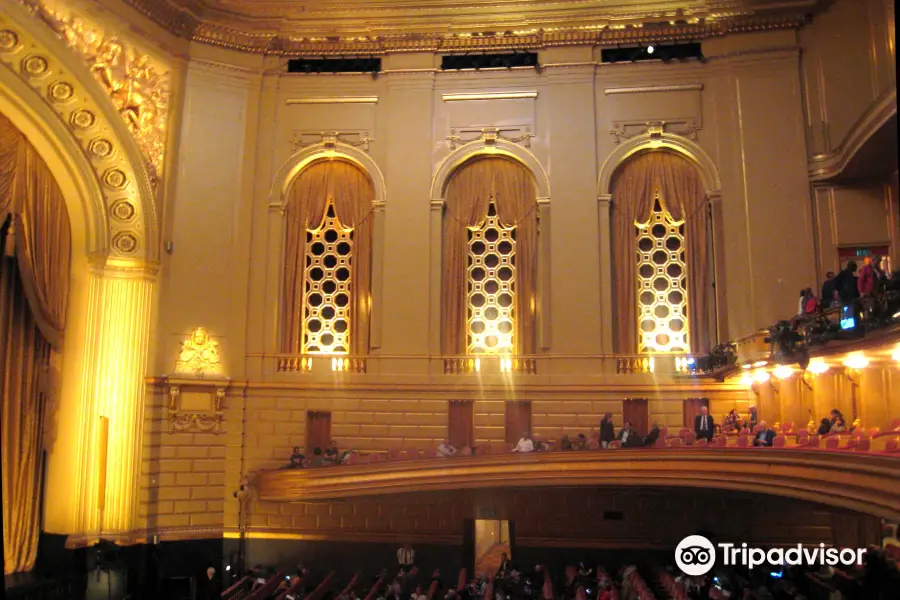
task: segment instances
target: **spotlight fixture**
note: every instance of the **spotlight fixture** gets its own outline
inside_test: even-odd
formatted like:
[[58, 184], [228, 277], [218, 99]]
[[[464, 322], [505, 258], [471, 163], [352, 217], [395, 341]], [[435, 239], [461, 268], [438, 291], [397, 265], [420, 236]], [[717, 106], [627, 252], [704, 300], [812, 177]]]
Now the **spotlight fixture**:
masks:
[[653, 45], [649, 45], [651, 46], [648, 46], [646, 51], [648, 55], [649, 54], [653, 54], [653, 53], [655, 49]]

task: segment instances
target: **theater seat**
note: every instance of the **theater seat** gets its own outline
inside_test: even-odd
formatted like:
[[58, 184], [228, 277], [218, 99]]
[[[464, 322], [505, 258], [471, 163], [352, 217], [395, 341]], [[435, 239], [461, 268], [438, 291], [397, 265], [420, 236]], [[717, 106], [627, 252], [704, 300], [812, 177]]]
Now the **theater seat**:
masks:
[[679, 437], [683, 437], [692, 431], [690, 429], [686, 427], [682, 427], [679, 431]]
[[737, 443], [737, 447], [742, 448], [746, 448], [750, 446], [750, 437], [746, 435], [742, 435], [738, 437]]
[[718, 436], [714, 438], [714, 443], [713, 445], [717, 447], [726, 447], [727, 445], [727, 437], [723, 435]]
[[682, 435], [683, 440], [685, 445], [689, 446], [694, 444], [697, 438], [695, 433], [690, 431]]
[[793, 433], [794, 423], [792, 422], [786, 422], [782, 425], [781, 432], [783, 435], [787, 435]]
[[683, 446], [683, 442], [682, 438], [678, 437], [670, 439], [669, 444], [668, 444], [670, 448], [679, 448]]
[[707, 439], [703, 438], [701, 438], [695, 441], [694, 446], [696, 447], [705, 447], [709, 444], [708, 443]]
[[779, 448], [784, 448], [786, 441], [785, 435], [779, 434], [774, 437], [773, 440], [772, 447]]
[[860, 438], [853, 448], [854, 451], [863, 452], [869, 452], [871, 448], [871, 440], [868, 438]]
[[893, 439], [888, 439], [885, 445], [884, 451], [892, 453], [900, 452], [900, 442], [895, 438]]
[[829, 450], [834, 450], [839, 448], [840, 438], [836, 436], [829, 436], [826, 440], [825, 444], [825, 448]]

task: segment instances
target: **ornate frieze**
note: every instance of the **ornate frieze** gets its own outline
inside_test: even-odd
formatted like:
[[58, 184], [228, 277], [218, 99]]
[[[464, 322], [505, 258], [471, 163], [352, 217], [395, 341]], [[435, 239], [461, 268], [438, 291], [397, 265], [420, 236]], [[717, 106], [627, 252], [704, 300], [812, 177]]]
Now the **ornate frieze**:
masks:
[[[91, 72], [104, 88], [138, 145], [154, 183], [161, 177], [165, 158], [165, 146], [169, 107], [170, 87], [169, 76], [145, 54], [126, 40], [112, 36], [76, 17], [54, 10], [38, 0], [19, 0], [66, 42], [71, 49], [84, 59]], [[74, 90], [64, 82], [50, 88], [51, 100], [63, 102], [72, 97]], [[41, 63], [41, 57], [28, 57], [24, 67], [27, 73], [39, 74], [48, 68], [46, 63]], [[87, 128], [92, 124], [86, 114], [82, 116], [82, 121], [72, 123], [77, 127]]]

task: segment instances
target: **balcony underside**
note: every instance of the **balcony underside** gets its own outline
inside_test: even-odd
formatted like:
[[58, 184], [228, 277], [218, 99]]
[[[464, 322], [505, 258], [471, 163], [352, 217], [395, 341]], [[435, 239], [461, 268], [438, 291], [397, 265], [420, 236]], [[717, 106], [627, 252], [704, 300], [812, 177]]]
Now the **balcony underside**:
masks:
[[302, 470], [267, 471], [259, 474], [256, 481], [258, 499], [265, 501], [302, 501], [368, 497], [390, 494], [428, 491], [551, 486], [662, 486], [748, 491], [803, 499], [892, 519], [900, 519], [900, 458], [888, 456], [857, 455], [849, 452], [762, 448], [758, 449], [689, 449], [634, 449], [571, 453], [544, 453], [444, 459], [426, 459]]

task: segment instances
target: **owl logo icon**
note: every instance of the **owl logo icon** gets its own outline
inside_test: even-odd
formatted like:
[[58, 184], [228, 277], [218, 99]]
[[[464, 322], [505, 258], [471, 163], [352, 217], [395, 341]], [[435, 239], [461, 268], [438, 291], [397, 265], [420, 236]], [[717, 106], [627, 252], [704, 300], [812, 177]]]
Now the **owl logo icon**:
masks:
[[678, 545], [675, 551], [675, 560], [677, 565], [687, 576], [700, 576], [706, 574], [715, 566], [715, 547], [707, 538], [697, 535], [692, 535], [683, 539]]

